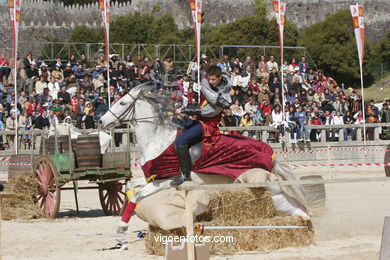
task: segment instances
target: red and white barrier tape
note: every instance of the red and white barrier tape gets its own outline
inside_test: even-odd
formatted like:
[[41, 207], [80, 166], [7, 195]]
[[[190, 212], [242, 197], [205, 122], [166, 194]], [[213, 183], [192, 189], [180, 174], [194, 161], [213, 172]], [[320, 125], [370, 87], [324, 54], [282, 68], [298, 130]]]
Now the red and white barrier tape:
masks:
[[30, 166], [33, 164], [29, 163], [0, 163], [0, 165], [16, 166]]
[[355, 167], [374, 166], [381, 167], [386, 166], [390, 166], [390, 163], [343, 163], [345, 164], [342, 163], [338, 164], [312, 164], [294, 165], [289, 165], [290, 167], [297, 168], [316, 167], [346, 167], [344, 166], [351, 167]]
[[332, 148], [328, 148], [313, 150], [305, 150], [295, 151], [291, 151], [275, 152], [275, 154], [292, 154], [311, 153], [322, 152], [333, 151], [358, 151], [377, 152], [385, 152], [390, 151], [390, 150], [378, 149], [373, 149], [355, 148], [334, 148], [330, 147]]
[[5, 161], [9, 161], [11, 157], [12, 156], [7, 156], [9, 157], [0, 157], [0, 161], [3, 161], [1, 162]]

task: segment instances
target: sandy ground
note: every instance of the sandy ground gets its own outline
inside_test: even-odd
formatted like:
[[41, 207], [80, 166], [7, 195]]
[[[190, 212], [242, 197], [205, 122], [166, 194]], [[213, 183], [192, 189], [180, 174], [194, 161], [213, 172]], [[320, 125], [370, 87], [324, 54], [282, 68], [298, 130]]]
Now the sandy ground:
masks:
[[[114, 234], [120, 217], [105, 217], [100, 207], [97, 190], [81, 190], [79, 196], [80, 214], [76, 215], [73, 191], [63, 191], [59, 218], [55, 220], [38, 220], [25, 222], [17, 221], [3, 221], [2, 226], [3, 254], [5, 259], [140, 259], [162, 259], [164, 258], [147, 255], [143, 241], [135, 241], [136, 237], [135, 230], [147, 229], [147, 224], [135, 217], [131, 221], [129, 236], [120, 237], [100, 236], [96, 234]], [[227, 259], [237, 260], [258, 259], [378, 259], [381, 242], [381, 235], [385, 216], [390, 216], [390, 182], [376, 183], [334, 184], [326, 186], [327, 198], [327, 210], [320, 215], [312, 217], [316, 234], [316, 241], [312, 246], [303, 248], [286, 248], [271, 252], [244, 254], [232, 256], [218, 256], [211, 258], [220, 260]], [[325, 177], [343, 177], [384, 176], [383, 170], [378, 169], [374, 171], [367, 167], [363, 172], [357, 172], [357, 169], [332, 169], [330, 176], [327, 170], [316, 170], [315, 174], [324, 173]], [[116, 244], [116, 238], [128, 242], [129, 251], [101, 251]], [[306, 168], [297, 174], [312, 174]]]

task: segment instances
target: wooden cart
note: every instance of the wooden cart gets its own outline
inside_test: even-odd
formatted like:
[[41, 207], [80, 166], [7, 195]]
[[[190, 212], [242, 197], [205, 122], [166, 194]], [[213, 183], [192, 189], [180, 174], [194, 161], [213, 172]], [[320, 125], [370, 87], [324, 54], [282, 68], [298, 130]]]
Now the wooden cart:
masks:
[[[79, 189], [98, 189], [100, 202], [103, 210], [106, 215], [120, 215], [125, 199], [125, 195], [123, 187], [125, 181], [131, 177], [130, 164], [130, 156], [129, 149], [124, 152], [108, 152], [101, 155], [99, 137], [96, 133], [91, 135], [81, 135], [76, 139], [72, 139], [68, 136], [58, 136], [56, 135], [46, 138], [42, 135], [42, 143], [40, 151], [40, 155], [15, 155], [11, 157], [11, 164], [9, 171], [9, 175], [30, 173], [38, 183], [39, 189], [37, 196], [37, 205], [42, 208], [48, 218], [55, 218], [59, 211], [61, 196], [61, 190], [74, 190], [77, 212], [79, 212], [77, 193]], [[94, 186], [78, 187], [78, 180], [87, 180]], [[73, 182], [73, 187], [62, 187], [69, 182]], [[13, 162], [31, 162], [19, 165]], [[128, 140], [130, 135], [128, 132]]]

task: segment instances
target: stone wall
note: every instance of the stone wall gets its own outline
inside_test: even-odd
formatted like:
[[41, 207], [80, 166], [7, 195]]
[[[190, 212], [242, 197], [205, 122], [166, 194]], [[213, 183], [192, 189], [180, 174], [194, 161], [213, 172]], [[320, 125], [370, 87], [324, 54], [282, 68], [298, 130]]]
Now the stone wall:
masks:
[[[67, 7], [58, 2], [38, 0], [24, 0], [22, 4], [22, 22], [20, 26], [20, 41], [21, 49], [38, 48], [39, 42], [48, 41], [55, 39], [66, 39], [70, 30], [78, 25], [85, 25], [92, 28], [100, 27], [102, 19], [98, 6], [98, 2], [83, 6], [76, 5]], [[286, 17], [301, 29], [321, 20], [338, 10], [348, 8], [350, 4], [356, 2], [355, 0], [285, 0], [288, 4]], [[191, 26], [191, 15], [188, 0], [166, 0], [162, 1], [152, 0], [135, 0], [124, 4], [112, 3], [111, 10], [112, 21], [121, 16], [136, 11], [145, 13], [152, 11], [154, 6], [158, 3], [160, 10], [156, 15], [171, 14], [180, 28]], [[253, 0], [204, 0], [205, 18], [206, 22], [212, 24], [228, 23], [242, 17], [254, 15], [255, 9]], [[375, 40], [383, 36], [390, 28], [390, 5], [388, 0], [366, 0], [360, 2], [366, 7], [366, 28], [368, 38]], [[0, 51], [6, 51], [10, 49], [10, 24], [7, 4], [0, 4], [0, 32], [2, 36], [0, 40]], [[271, 1], [265, 0], [268, 4], [271, 17]]]

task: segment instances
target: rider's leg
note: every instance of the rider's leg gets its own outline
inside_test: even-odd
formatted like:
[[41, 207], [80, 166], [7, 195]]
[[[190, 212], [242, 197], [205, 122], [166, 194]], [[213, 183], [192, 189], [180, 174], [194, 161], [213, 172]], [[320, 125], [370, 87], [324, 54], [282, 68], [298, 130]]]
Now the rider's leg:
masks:
[[191, 181], [191, 162], [189, 150], [190, 146], [195, 144], [201, 141], [202, 135], [202, 129], [201, 124], [197, 123], [179, 136], [176, 141], [176, 151], [178, 155], [180, 163], [181, 175], [173, 181], [172, 180], [171, 185], [177, 186], [181, 184], [185, 181]]

